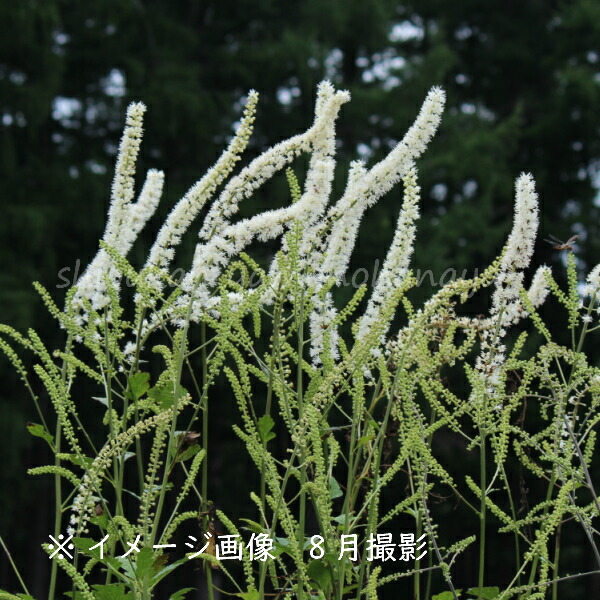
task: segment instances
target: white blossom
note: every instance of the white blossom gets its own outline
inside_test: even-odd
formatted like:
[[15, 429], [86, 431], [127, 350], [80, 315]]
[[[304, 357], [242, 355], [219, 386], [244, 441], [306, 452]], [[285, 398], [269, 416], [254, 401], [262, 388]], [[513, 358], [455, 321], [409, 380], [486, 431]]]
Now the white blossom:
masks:
[[[245, 150], [252, 132], [258, 98], [258, 93], [252, 89], [248, 96], [243, 117], [235, 136], [214, 166], [197, 182], [193, 185], [174, 207], [161, 228], [151, 249], [145, 266], [157, 266], [165, 270], [173, 259], [175, 253], [174, 248], [180, 244], [183, 235], [216, 189], [232, 171], [241, 154]], [[156, 287], [160, 287], [159, 281], [152, 281]]]
[[[145, 106], [141, 103], [133, 103], [128, 107], [126, 125], [119, 148], [112, 188], [111, 199], [103, 241], [125, 257], [129, 252], [139, 233], [155, 211], [161, 195], [164, 179], [163, 172], [150, 170], [137, 202], [132, 204], [135, 193], [134, 188], [135, 166], [141, 141], [143, 117]], [[89, 300], [93, 309], [98, 310], [108, 305], [108, 297], [106, 293], [107, 278], [118, 291], [119, 287], [119, 275], [105, 249], [100, 249], [78, 282], [74, 302], [76, 306], [83, 307], [83, 300]]]
[[341, 199], [329, 210], [328, 219], [334, 222], [327, 244], [322, 263], [319, 268], [322, 273], [335, 276], [339, 280], [346, 271], [350, 256], [355, 243], [358, 227], [364, 211], [391, 189], [408, 171], [416, 160], [423, 152], [439, 126], [445, 101], [445, 94], [440, 88], [434, 87], [428, 94], [414, 123], [409, 129], [404, 137], [386, 157], [366, 172], [360, 163], [355, 163], [354, 168], [350, 175], [347, 187]]
[[534, 307], [539, 307], [544, 303], [549, 293], [549, 288], [547, 282], [547, 277], [551, 271], [549, 267], [544, 264], [537, 269], [528, 292], [529, 299]]
[[532, 258], [538, 226], [538, 200], [534, 188], [534, 182], [531, 174], [522, 174], [516, 181], [516, 192], [515, 213], [513, 227], [507, 242], [506, 251], [501, 262], [500, 271], [496, 281], [492, 304], [492, 314], [498, 314], [501, 309], [505, 312], [503, 320], [510, 323], [516, 317], [515, 310], [518, 306], [519, 293], [523, 280], [523, 269], [528, 266]]
[[[380, 318], [382, 309], [393, 293], [403, 283], [408, 271], [411, 256], [413, 252], [416, 231], [415, 222], [419, 215], [419, 193], [420, 189], [417, 183], [417, 172], [414, 164], [404, 177], [405, 191], [405, 197], [398, 221], [394, 237], [375, 287], [370, 298], [364, 316], [360, 319], [357, 339], [363, 339], [374, 325]], [[388, 330], [387, 326], [382, 332], [382, 341]]]
[[[538, 201], [532, 176], [528, 174], [522, 174], [517, 180], [514, 222], [500, 266], [499, 274], [496, 278], [490, 317], [487, 324], [489, 328], [481, 343], [481, 354], [477, 361], [476, 366], [484, 381], [484, 388], [489, 395], [502, 394], [499, 385], [501, 381], [499, 375], [505, 360], [498, 361], [497, 355], [504, 352], [502, 341], [509, 326], [519, 321], [525, 314], [520, 299], [520, 291], [522, 287], [524, 275], [523, 270], [529, 265], [533, 253], [538, 224]], [[529, 296], [534, 304], [545, 299], [546, 294], [543, 284], [548, 267], [541, 267], [536, 274]], [[495, 329], [493, 338], [489, 333]]]
[[[238, 208], [234, 197], [226, 195], [231, 191], [228, 185], [219, 199], [213, 206], [200, 233], [207, 241], [197, 245], [191, 269], [185, 277], [181, 287], [188, 293], [178, 300], [177, 307], [185, 306], [192, 294], [195, 305], [194, 318], [210, 296], [208, 291], [216, 282], [224, 266], [233, 256], [237, 255], [254, 240], [266, 241], [282, 234], [286, 226], [295, 220], [310, 222], [322, 212], [330, 192], [333, 175], [334, 161], [331, 155], [335, 148], [333, 126], [341, 105], [349, 100], [348, 92], [333, 92], [332, 87], [326, 82], [320, 86], [320, 93], [316, 104], [314, 124], [308, 131], [276, 146], [262, 155], [270, 157], [269, 176], [289, 162], [291, 149], [313, 150], [314, 154], [303, 195], [299, 201], [286, 208], [266, 211], [252, 218], [228, 225], [228, 218]], [[257, 185], [261, 185], [267, 178], [263, 162], [256, 159], [235, 179], [238, 191], [251, 194]], [[207, 222], [212, 224], [207, 228]]]
[[597, 264], [592, 270], [589, 274], [587, 278], [587, 282], [590, 288], [589, 292], [592, 292], [587, 295], [591, 295], [597, 292], [600, 288], [600, 264]]
[[315, 140], [324, 129], [335, 121], [340, 106], [351, 98], [347, 91], [339, 91], [334, 94], [331, 84], [325, 81], [320, 84], [315, 110], [315, 119], [313, 125], [305, 132], [292, 137], [272, 147], [255, 159], [236, 176], [230, 180], [217, 200], [211, 207], [199, 233], [202, 239], [207, 240], [214, 236], [222, 235], [229, 223], [232, 216], [238, 212], [240, 200], [250, 197], [266, 181], [303, 152], [309, 152]]
[[[440, 88], [434, 87], [427, 96], [417, 118], [404, 137], [388, 155], [368, 171], [360, 160], [352, 163], [343, 197], [328, 211], [326, 219], [316, 227], [319, 235], [329, 233], [321, 251], [314, 249], [311, 259], [312, 273], [307, 284], [314, 286], [313, 297], [317, 298], [322, 285], [332, 275], [339, 283], [347, 269], [351, 254], [355, 244], [361, 219], [366, 209], [371, 206], [409, 172], [416, 158], [422, 154], [439, 125], [445, 101], [445, 94]], [[311, 320], [311, 330], [317, 333], [311, 340], [313, 361], [318, 364], [317, 354], [322, 344], [322, 336], [318, 335], [318, 324], [324, 319], [320, 313], [325, 307], [315, 300]], [[380, 303], [388, 289], [385, 276], [377, 290], [360, 334], [362, 336], [372, 323]], [[397, 264], [400, 254], [406, 250], [395, 247], [388, 263], [388, 275], [401, 273], [404, 261]], [[407, 226], [413, 216], [412, 212], [406, 214], [401, 227]], [[414, 236], [414, 232], [406, 230], [408, 237]], [[328, 312], [332, 307], [326, 306]]]

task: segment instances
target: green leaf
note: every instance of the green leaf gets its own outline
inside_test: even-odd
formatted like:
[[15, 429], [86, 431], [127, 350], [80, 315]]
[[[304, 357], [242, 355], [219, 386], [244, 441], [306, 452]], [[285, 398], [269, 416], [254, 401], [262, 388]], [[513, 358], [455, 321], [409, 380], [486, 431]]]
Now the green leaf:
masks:
[[243, 529], [247, 529], [255, 533], [259, 534], [265, 532], [265, 529], [258, 523], [249, 519], [241, 518], [240, 521], [245, 521], [248, 525], [248, 527]]
[[149, 380], [149, 373], [139, 372], [128, 378], [128, 395], [131, 400], [136, 400], [140, 398], [148, 391], [150, 387]]
[[197, 454], [201, 449], [200, 444], [194, 444], [187, 448], [176, 457], [176, 462], [182, 462], [187, 460], [191, 458]]
[[[178, 560], [165, 566], [160, 568], [160, 563], [156, 561], [154, 563], [154, 569], [161, 568], [154, 574], [150, 582], [150, 588], [152, 588], [158, 584], [165, 576], [177, 568], [181, 565], [190, 561], [187, 557]], [[176, 593], [181, 593], [185, 591], [188, 591], [195, 588], [186, 588], [185, 590], [181, 590]]]
[[244, 592], [235, 594], [233, 595], [239, 597], [243, 600], [258, 600], [259, 598], [259, 592], [254, 589], [252, 590], [247, 591], [249, 592]]
[[[432, 597], [432, 600], [454, 600], [455, 596], [454, 595], [451, 591], [444, 591], [443, 593], [437, 594]], [[460, 598], [461, 596], [461, 590], [456, 590], [456, 597]]]
[[500, 593], [499, 587], [483, 587], [481, 588], [471, 588], [467, 590], [467, 593], [474, 596], [482, 598], [486, 600], [492, 600], [496, 598]]
[[[75, 547], [79, 550], [87, 553], [93, 555], [95, 551], [90, 551], [90, 548], [97, 543], [91, 538], [73, 537], [71, 541]], [[98, 550], [98, 559], [99, 557], [99, 547]]]
[[[345, 526], [346, 524], [346, 514], [340, 514], [339, 516], [333, 517], [332, 521], [333, 520], [341, 526]], [[351, 524], [355, 521], [356, 517], [352, 515], [348, 515], [348, 523]]]
[[131, 594], [127, 592], [125, 587], [120, 584], [109, 584], [105, 585], [97, 584], [92, 586], [94, 590], [94, 594], [97, 600], [127, 600], [132, 598]]
[[152, 549], [148, 547], [141, 549], [139, 553], [136, 554], [135, 573], [138, 579], [142, 581], [148, 581], [154, 573], [154, 568], [155, 557]]
[[159, 405], [161, 410], [167, 410], [173, 406], [176, 398], [178, 400], [188, 393], [184, 387], [180, 385], [177, 386], [177, 396], [175, 396], [172, 382], [158, 386], [154, 386], [148, 390], [148, 396]]
[[365, 435], [360, 438], [357, 443], [356, 448], [357, 449], [358, 449], [363, 445], [369, 442], [370, 440], [375, 439], [376, 435]]
[[275, 423], [270, 415], [263, 415], [258, 421], [258, 428], [260, 437], [263, 442], [267, 443], [271, 440], [277, 436], [272, 431]]
[[31, 435], [44, 439], [52, 448], [53, 446], [54, 437], [45, 429], [43, 425], [35, 423], [27, 423], [27, 429]]
[[331, 499], [335, 499], [340, 497], [344, 494], [343, 493], [338, 483], [335, 478], [331, 477], [329, 478], [330, 488], [330, 497]]
[[294, 558], [294, 554], [293, 554], [289, 540], [285, 538], [276, 537], [274, 541], [274, 548], [272, 554], [276, 557], [280, 556], [281, 554], [285, 553]]
[[326, 594], [331, 586], [331, 574], [329, 569], [323, 560], [312, 560], [307, 567], [307, 573], [312, 580], [316, 583], [318, 588]]
[[169, 597], [169, 600], [184, 600], [185, 595], [190, 591], [192, 591], [196, 589], [197, 588], [182, 588], [184, 589], [179, 590], [173, 594]]
[[93, 462], [94, 459], [91, 457], [83, 456], [81, 457], [76, 454], [65, 454], [61, 456], [66, 460], [70, 461], [71, 463], [81, 467], [85, 469], [89, 468]]
[[124, 574], [124, 576], [132, 581], [136, 579], [136, 574], [133, 569], [134, 569], [135, 565], [132, 566], [131, 555], [127, 556], [119, 556], [114, 558], [119, 564]]
[[107, 531], [108, 525], [108, 518], [106, 514], [103, 514], [99, 516], [94, 516], [90, 518], [90, 522], [102, 529]]

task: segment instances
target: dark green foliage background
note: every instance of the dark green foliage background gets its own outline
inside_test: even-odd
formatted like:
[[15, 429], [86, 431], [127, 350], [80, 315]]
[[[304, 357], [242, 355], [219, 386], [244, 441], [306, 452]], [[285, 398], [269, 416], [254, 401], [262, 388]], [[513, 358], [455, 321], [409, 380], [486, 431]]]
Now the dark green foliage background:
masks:
[[[0, 320], [21, 330], [33, 326], [57, 348], [61, 338], [29, 284], [39, 279], [61, 301], [59, 270], [71, 278], [79, 260], [82, 269], [96, 251], [108, 204], [112, 169], [126, 105], [133, 99], [148, 104], [140, 171], [155, 167], [166, 171], [166, 192], [158, 213], [134, 251], [133, 262], [140, 265], [150, 241], [170, 207], [217, 158], [239, 114], [239, 100], [253, 87], [261, 93], [255, 133], [248, 156], [309, 126], [317, 83], [326, 77], [352, 93], [352, 102], [343, 108], [339, 122], [339, 166], [335, 189], [340, 193], [349, 161], [357, 158], [359, 143], [373, 148], [372, 163], [401, 138], [431, 85], [447, 89], [448, 103], [441, 130], [419, 164], [424, 203], [413, 267], [432, 270], [436, 281], [448, 267], [470, 274], [486, 265], [499, 252], [511, 222], [514, 179], [522, 171], [533, 172], [543, 209], [542, 233], [566, 238], [579, 232], [578, 256], [583, 269], [600, 261], [600, 210], [593, 184], [600, 162], [600, 4], [594, 0], [485, 0], [412, 0], [401, 3], [384, 0], [312, 0], [277, 2], [273, 0], [99, 0], [93, 3], [58, 0], [0, 1]], [[44, 482], [25, 477], [25, 468], [47, 461], [40, 441], [28, 438], [24, 423], [35, 418], [34, 409], [6, 362], [0, 363], [0, 533], [8, 539], [37, 596], [43, 598], [48, 562], [38, 549], [50, 530], [51, 494]], [[398, 188], [371, 210], [364, 222], [351, 268], [373, 269], [374, 261], [383, 259], [394, 229], [402, 193]], [[223, 407], [211, 433], [221, 442], [220, 459], [212, 463], [216, 486], [229, 509], [235, 496], [228, 484], [248, 471], [229, 450], [232, 405]], [[244, 215], [288, 202], [286, 183], [281, 175], [241, 209]], [[114, 95], [104, 82], [113, 68], [125, 77], [124, 95]], [[405, 64], [382, 78], [369, 76], [393, 55], [403, 58]], [[390, 40], [392, 29], [401, 23], [413, 25], [420, 34], [405, 40]], [[57, 113], [56, 98], [76, 99], [78, 108], [69, 116]], [[4, 556], [0, 561], [0, 587], [15, 587]], [[539, 245], [536, 263], [557, 261], [549, 246]], [[185, 267], [195, 240], [191, 231], [178, 265]], [[278, 100], [285, 89], [293, 91], [290, 104]], [[261, 248], [258, 255], [267, 260], [275, 248]], [[588, 580], [586, 591], [599, 593], [598, 584]], [[424, 298], [431, 288], [424, 284], [416, 293]], [[390, 75], [400, 84], [388, 90]]]

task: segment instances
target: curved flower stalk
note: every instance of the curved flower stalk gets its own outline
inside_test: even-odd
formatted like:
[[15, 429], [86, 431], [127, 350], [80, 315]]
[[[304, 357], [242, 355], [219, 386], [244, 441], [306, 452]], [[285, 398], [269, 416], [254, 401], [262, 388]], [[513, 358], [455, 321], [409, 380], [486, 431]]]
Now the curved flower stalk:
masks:
[[214, 238], [208, 243], [197, 246], [192, 267], [184, 279], [182, 287], [186, 294], [178, 299], [176, 306], [184, 307], [193, 302], [192, 318], [197, 319], [202, 308], [213, 309], [218, 305], [219, 298], [210, 296], [210, 288], [215, 285], [224, 265], [234, 256], [238, 254], [256, 238], [260, 241], [266, 241], [282, 234], [286, 225], [295, 220], [304, 221], [319, 205], [319, 195], [307, 193], [292, 206], [276, 210], [266, 211], [249, 219], [245, 219], [233, 225], [229, 225], [219, 236]]
[[[538, 198], [535, 192], [533, 177], [529, 174], [522, 174], [517, 180], [514, 225], [507, 242], [506, 250], [500, 264], [500, 272], [496, 279], [490, 315], [493, 326], [482, 333], [481, 353], [476, 362], [476, 368], [483, 375], [485, 392], [493, 395], [501, 381], [500, 374], [505, 358], [505, 347], [501, 342], [505, 335], [508, 327], [520, 319], [524, 309], [519, 299], [524, 277], [524, 270], [531, 262], [538, 225]], [[531, 295], [538, 301], [546, 296], [542, 291], [543, 271], [534, 280], [535, 286]]]
[[[161, 228], [151, 249], [145, 267], [158, 267], [165, 272], [174, 257], [176, 247], [181, 241], [183, 235], [216, 189], [230, 174], [246, 148], [253, 130], [253, 125], [259, 96], [255, 90], [250, 90], [241, 123], [229, 145], [218, 160], [199, 181], [195, 183], [174, 207]], [[151, 282], [158, 290], [161, 286], [161, 282], [153, 278]]]
[[[120, 144], [113, 183], [107, 223], [103, 239], [106, 244], [115, 248], [123, 257], [128, 253], [142, 228], [154, 213], [161, 197], [164, 180], [164, 173], [150, 169], [137, 203], [131, 204], [135, 194], [134, 187], [135, 166], [140, 146], [142, 134], [143, 115], [146, 109], [143, 103], [133, 103], [128, 107], [126, 126]], [[106, 277], [118, 289], [118, 273], [106, 251], [101, 248], [78, 282], [78, 289], [73, 301], [76, 306], [83, 307], [83, 301], [88, 299], [95, 310], [101, 309], [108, 304], [109, 300], [106, 290]]]
[[319, 265], [314, 263], [320, 278], [334, 276], [339, 282], [346, 271], [351, 253], [354, 247], [359, 224], [366, 209], [374, 204], [398, 182], [409, 170], [417, 158], [422, 154], [438, 128], [445, 102], [445, 92], [440, 88], [434, 86], [428, 94], [414, 123], [409, 129], [404, 137], [386, 157], [367, 171], [361, 168], [361, 163], [355, 163], [357, 171], [350, 176], [346, 190], [341, 199], [328, 211], [328, 222], [334, 222], [322, 257], [315, 254], [315, 261], [322, 259]]
[[[324, 283], [332, 276], [339, 283], [347, 270], [351, 254], [355, 244], [361, 219], [367, 208], [371, 206], [409, 172], [415, 161], [423, 152], [439, 126], [445, 101], [445, 93], [441, 88], [435, 87], [430, 90], [414, 123], [394, 149], [381, 161], [368, 170], [360, 160], [352, 163], [345, 192], [342, 197], [329, 211], [325, 220], [317, 225], [318, 233], [311, 236], [318, 239], [329, 233], [323, 244], [324, 249], [320, 252], [313, 248], [311, 263], [313, 275], [308, 276], [308, 284], [314, 286], [314, 308], [310, 317], [312, 337], [311, 344], [311, 353], [314, 362], [318, 364], [323, 342], [322, 326], [331, 322], [331, 317], [336, 314], [330, 294], [321, 299], [319, 291]], [[331, 341], [334, 345], [337, 333], [330, 330]], [[337, 354], [334, 346], [332, 354]]]
[[[256, 159], [234, 179], [228, 185], [209, 213], [200, 233], [206, 242], [197, 245], [191, 269], [184, 279], [182, 287], [186, 294], [178, 300], [177, 306], [182, 307], [189, 303], [191, 295], [195, 306], [194, 317], [198, 317], [201, 307], [214, 309], [220, 300], [211, 296], [209, 289], [214, 285], [224, 266], [256, 238], [260, 241], [266, 241], [282, 234], [287, 224], [297, 219], [308, 223], [322, 212], [330, 194], [334, 167], [333, 153], [335, 149], [334, 126], [341, 105], [349, 100], [349, 92], [339, 91], [334, 93], [331, 84], [325, 82], [320, 85], [314, 124], [308, 131], [279, 144]], [[229, 226], [227, 218], [236, 212], [241, 198], [250, 195], [271, 176], [286, 165], [299, 151], [309, 151], [313, 153], [305, 190], [299, 201], [287, 208], [268, 211]]]
[[[414, 242], [416, 235], [416, 228], [415, 223], [419, 216], [420, 188], [417, 184], [417, 171], [414, 164], [403, 178], [405, 189], [405, 198], [398, 221], [394, 237], [381, 271], [364, 314], [359, 321], [357, 339], [363, 339], [369, 332], [374, 324], [380, 317], [382, 306], [389, 300], [395, 289], [402, 285], [407, 274], [411, 257], [414, 249]], [[382, 333], [382, 345], [387, 334], [387, 327]]]
[[[298, 248], [299, 263], [298, 267], [301, 272], [306, 268], [308, 254], [319, 244], [318, 225], [319, 221], [322, 217], [331, 194], [335, 165], [335, 118], [319, 119], [319, 127], [315, 131], [313, 140], [311, 157], [306, 178], [304, 194], [316, 194], [319, 198], [319, 204], [315, 203], [315, 209], [307, 217], [303, 224], [303, 235]], [[327, 104], [334, 95], [334, 89], [330, 82], [324, 81], [319, 86], [316, 109], [317, 115], [327, 109]], [[271, 291], [262, 298], [263, 302], [268, 303], [272, 302], [274, 295], [273, 291], [277, 288], [280, 275], [279, 270], [279, 260], [274, 260], [271, 265], [269, 276], [272, 282]], [[289, 250], [286, 237], [282, 238], [281, 253], [285, 255]], [[347, 101], [351, 98], [346, 92], [342, 92], [341, 100]]]
[[277, 144], [256, 158], [235, 177], [230, 180], [219, 197], [211, 207], [199, 233], [200, 238], [208, 241], [214, 236], [222, 235], [230, 222], [230, 218], [239, 211], [239, 205], [242, 200], [251, 196], [264, 183], [303, 152], [309, 152], [316, 147], [331, 148], [331, 143], [326, 135], [333, 125], [341, 105], [350, 100], [350, 95], [346, 90], [334, 93], [333, 86], [327, 81], [320, 83], [315, 109], [315, 119], [313, 125], [306, 131]]

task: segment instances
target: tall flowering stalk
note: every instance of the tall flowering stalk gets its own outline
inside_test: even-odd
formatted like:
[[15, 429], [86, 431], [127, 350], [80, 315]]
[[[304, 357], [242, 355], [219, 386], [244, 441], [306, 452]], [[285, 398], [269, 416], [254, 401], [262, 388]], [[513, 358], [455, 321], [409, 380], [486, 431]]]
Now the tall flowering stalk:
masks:
[[[312, 347], [311, 352], [314, 362], [319, 362], [324, 335], [318, 331], [324, 325], [330, 324], [336, 314], [330, 293], [320, 298], [319, 289], [331, 277], [340, 282], [348, 267], [350, 256], [354, 247], [361, 219], [366, 209], [374, 204], [411, 170], [414, 161], [422, 154], [439, 126], [446, 96], [440, 88], [433, 88], [429, 93], [415, 121], [404, 137], [384, 159], [368, 170], [360, 161], [352, 164], [345, 192], [338, 202], [331, 207], [324, 222], [316, 226], [327, 236], [323, 242], [323, 251], [315, 253], [312, 258], [315, 306], [311, 316]], [[397, 236], [405, 235], [411, 239], [410, 221], [415, 215], [407, 211], [400, 223], [401, 228], [406, 227], [407, 231], [397, 230]], [[333, 346], [331, 350], [335, 356], [337, 352], [335, 346], [336, 332], [329, 332]], [[371, 313], [364, 322], [362, 335]], [[373, 302], [379, 302], [378, 291]], [[389, 271], [384, 277], [390, 277]], [[369, 313], [373, 312], [372, 304]]]
[[[141, 230], [156, 210], [161, 196], [164, 182], [164, 175], [161, 171], [150, 170], [137, 202], [133, 203], [135, 192], [134, 180], [136, 163], [140, 147], [142, 135], [143, 116], [146, 109], [144, 103], [132, 103], [127, 110], [127, 124], [120, 143], [111, 194], [111, 202], [103, 241], [123, 256], [127, 255]], [[113, 285], [118, 286], [119, 275], [106, 251], [101, 249], [78, 281], [78, 289], [73, 301], [82, 307], [84, 300], [89, 301], [96, 311], [108, 305], [107, 280]]]

